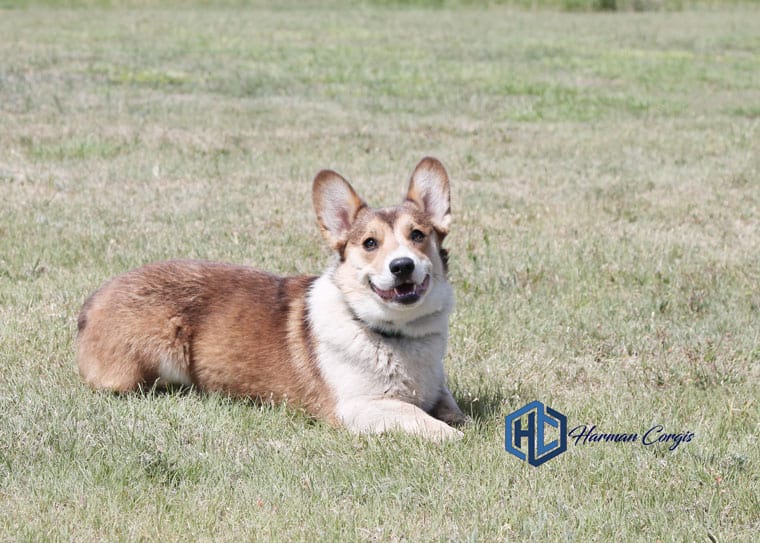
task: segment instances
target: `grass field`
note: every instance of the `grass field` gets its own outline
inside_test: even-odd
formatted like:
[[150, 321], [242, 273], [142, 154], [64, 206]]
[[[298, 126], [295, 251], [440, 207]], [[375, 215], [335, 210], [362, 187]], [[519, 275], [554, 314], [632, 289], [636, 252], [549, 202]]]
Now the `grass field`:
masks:
[[[760, 10], [748, 3], [721, 8], [674, 12], [575, 13], [515, 10], [514, 6], [428, 9], [361, 4], [347, 9], [311, 7], [50, 8], [0, 8], [0, 541], [752, 541], [760, 530]], [[427, 153], [441, 158], [452, 176], [454, 225], [448, 243], [457, 301], [446, 364], [454, 394], [473, 419], [462, 441], [435, 446], [407, 436], [355, 437], [291, 410], [183, 391], [116, 396], [92, 392], [80, 383], [72, 354], [76, 316], [83, 299], [106, 278], [141, 264], [172, 257], [196, 257], [244, 263], [283, 273], [318, 273], [328, 261], [310, 206], [310, 180], [323, 167], [338, 169], [375, 205], [396, 203], [415, 163]], [[659, 423], [669, 432], [693, 432], [693, 439], [671, 452], [666, 444], [577, 444], [537, 469], [504, 452], [504, 416], [536, 398], [567, 415], [569, 427], [594, 424], [600, 432], [642, 432]]]

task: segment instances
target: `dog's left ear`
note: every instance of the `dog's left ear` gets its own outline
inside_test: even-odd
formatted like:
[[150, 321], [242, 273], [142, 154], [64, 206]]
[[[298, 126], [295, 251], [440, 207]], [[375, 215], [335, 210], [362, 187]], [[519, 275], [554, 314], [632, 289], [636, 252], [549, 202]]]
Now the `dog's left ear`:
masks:
[[450, 211], [450, 195], [449, 178], [441, 162], [431, 157], [426, 157], [421, 160], [414, 170], [406, 196], [406, 201], [410, 202], [430, 216], [434, 227], [442, 237], [448, 233], [451, 220]]

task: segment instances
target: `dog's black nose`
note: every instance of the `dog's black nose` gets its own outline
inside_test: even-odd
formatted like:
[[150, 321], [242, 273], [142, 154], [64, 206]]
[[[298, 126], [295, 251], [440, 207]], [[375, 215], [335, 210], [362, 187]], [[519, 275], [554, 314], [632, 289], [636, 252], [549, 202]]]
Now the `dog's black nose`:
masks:
[[392, 260], [389, 265], [389, 269], [394, 276], [401, 278], [410, 275], [414, 270], [414, 262], [411, 258], [405, 257], [401, 257]]

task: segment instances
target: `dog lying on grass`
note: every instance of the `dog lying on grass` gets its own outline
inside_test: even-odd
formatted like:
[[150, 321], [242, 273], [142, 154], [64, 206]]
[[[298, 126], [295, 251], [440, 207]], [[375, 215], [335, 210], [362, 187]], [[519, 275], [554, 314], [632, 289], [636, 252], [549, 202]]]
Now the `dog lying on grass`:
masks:
[[447, 342], [449, 317], [455, 299], [447, 275], [447, 253], [441, 246], [450, 226], [450, 192], [448, 175], [439, 161], [426, 157], [414, 169], [405, 199], [399, 206], [371, 209], [344, 178], [332, 171], [321, 171], [313, 181], [313, 202], [321, 232], [338, 258], [321, 276], [281, 277], [247, 267], [202, 261], [180, 260], [151, 264], [113, 278], [87, 299], [78, 318], [77, 357], [81, 377], [94, 388], [126, 392], [150, 384], [180, 384], [262, 400], [294, 404], [323, 419], [354, 432], [376, 433], [398, 429], [437, 441], [462, 435], [452, 426], [465, 420], [446, 384], [443, 363]]

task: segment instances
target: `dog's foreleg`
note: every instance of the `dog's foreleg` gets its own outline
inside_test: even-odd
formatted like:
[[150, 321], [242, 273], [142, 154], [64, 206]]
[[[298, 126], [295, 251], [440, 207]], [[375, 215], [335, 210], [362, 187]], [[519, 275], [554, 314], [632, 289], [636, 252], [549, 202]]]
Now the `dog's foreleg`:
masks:
[[431, 440], [439, 442], [444, 440], [463, 437], [462, 432], [431, 416], [415, 405], [395, 399], [371, 399], [361, 398], [349, 402], [345, 402], [339, 407], [340, 417], [347, 428], [354, 433], [382, 433], [388, 431], [401, 431], [421, 436]]

